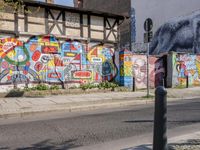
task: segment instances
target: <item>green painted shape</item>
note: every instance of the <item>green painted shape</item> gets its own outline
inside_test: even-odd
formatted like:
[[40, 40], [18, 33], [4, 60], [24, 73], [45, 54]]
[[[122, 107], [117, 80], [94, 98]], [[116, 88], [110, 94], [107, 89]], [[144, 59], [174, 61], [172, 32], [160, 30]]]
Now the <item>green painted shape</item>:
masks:
[[8, 62], [13, 65], [18, 65], [19, 66], [26, 65], [26, 62], [30, 60], [30, 56], [28, 51], [26, 47], [23, 47], [24, 54], [26, 55], [26, 59], [24, 61], [20, 62], [16, 62], [16, 61], [11, 59], [7, 56], [6, 55], [4, 59]]

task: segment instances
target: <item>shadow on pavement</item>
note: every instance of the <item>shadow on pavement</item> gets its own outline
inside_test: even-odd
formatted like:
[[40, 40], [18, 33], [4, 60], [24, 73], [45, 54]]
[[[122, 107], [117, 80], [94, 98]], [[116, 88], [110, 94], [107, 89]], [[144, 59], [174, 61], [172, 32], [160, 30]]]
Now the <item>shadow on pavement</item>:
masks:
[[[126, 123], [147, 123], [145, 122], [150, 123], [154, 122], [154, 120], [132, 120], [130, 121], [123, 121]], [[186, 123], [200, 123], [200, 120], [188, 120], [174, 121], [169, 121], [171, 120], [167, 121], [167, 122], [176, 123], [180, 123], [178, 122], [183, 123], [185, 122]]]
[[152, 150], [152, 149], [148, 147], [152, 147], [152, 145], [139, 145], [141, 146], [127, 148], [123, 149], [120, 150]]
[[[40, 149], [45, 150], [68, 150], [72, 148], [80, 147], [82, 145], [76, 145], [74, 144], [76, 140], [71, 140], [65, 141], [61, 143], [56, 143], [51, 140], [45, 140], [43, 141], [42, 141], [38, 143], [34, 144], [29, 147], [23, 147], [14, 149], [17, 150], [42, 150]], [[8, 150], [12, 148], [6, 147], [0, 147], [0, 150]]]

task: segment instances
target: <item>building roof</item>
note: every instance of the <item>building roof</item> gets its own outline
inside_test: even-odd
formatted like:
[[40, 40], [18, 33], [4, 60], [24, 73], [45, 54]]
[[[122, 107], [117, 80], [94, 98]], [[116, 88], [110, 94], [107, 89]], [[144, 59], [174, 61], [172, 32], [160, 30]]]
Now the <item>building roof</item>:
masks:
[[[23, 0], [26, 5], [31, 6], [41, 6], [47, 8], [56, 9], [60, 9], [58, 10], [62, 9], [68, 11], [77, 13], [90, 14], [100, 16], [105, 16], [113, 18], [117, 18], [123, 20], [124, 18], [124, 16], [123, 16], [110, 13], [103, 12], [89, 9], [78, 8], [66, 6], [61, 5], [57, 4], [54, 4], [38, 1]], [[125, 16], [126, 17], [128, 18], [128, 16]]]

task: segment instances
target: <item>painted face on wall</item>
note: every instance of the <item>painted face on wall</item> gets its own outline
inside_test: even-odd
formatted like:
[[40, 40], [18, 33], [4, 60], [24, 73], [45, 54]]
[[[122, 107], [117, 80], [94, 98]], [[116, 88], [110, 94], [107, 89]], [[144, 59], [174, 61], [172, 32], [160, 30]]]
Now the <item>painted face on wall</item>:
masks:
[[146, 65], [145, 60], [141, 59], [137, 59], [137, 61], [136, 59], [133, 65], [133, 70], [135, 78], [136, 81], [140, 83], [140, 82], [144, 82], [144, 81], [146, 77]]

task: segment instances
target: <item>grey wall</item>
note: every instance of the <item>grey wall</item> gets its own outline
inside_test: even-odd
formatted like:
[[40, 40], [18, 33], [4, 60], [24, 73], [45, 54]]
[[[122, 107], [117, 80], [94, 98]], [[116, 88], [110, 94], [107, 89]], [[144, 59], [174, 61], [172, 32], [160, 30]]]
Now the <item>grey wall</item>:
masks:
[[83, 0], [83, 8], [97, 10], [101, 11], [106, 12], [122, 15], [128, 15], [130, 11], [130, 0]]
[[132, 6], [135, 10], [136, 20], [136, 42], [138, 42], [139, 43], [144, 41], [144, 32], [145, 34], [144, 27], [144, 23], [147, 18], [151, 18], [153, 21], [153, 32], [155, 33], [156, 30], [163, 24], [169, 20], [173, 18], [175, 18], [179, 16], [184, 16], [189, 14], [196, 10], [200, 9], [200, 0], [132, 0], [131, 3], [131, 8]]

